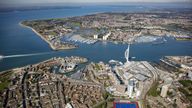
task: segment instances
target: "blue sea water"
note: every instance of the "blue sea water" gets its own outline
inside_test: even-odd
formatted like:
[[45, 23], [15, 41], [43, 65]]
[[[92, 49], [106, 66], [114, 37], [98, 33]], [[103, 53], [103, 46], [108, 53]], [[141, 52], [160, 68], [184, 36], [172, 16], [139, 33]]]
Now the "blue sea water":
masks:
[[[81, 8], [69, 8], [59, 9], [37, 10], [20, 11], [6, 12], [1, 12], [0, 15], [0, 55], [4, 55], [4, 56], [8, 55], [23, 54], [35, 53], [48, 52], [52, 52], [49, 54], [35, 56], [12, 58], [8, 58], [0, 60], [0, 71], [1, 71], [17, 67], [25, 66], [25, 65], [37, 63], [44, 60], [48, 59], [52, 57], [56, 57], [61, 56], [61, 57], [70, 56], [80, 56], [87, 57], [91, 61], [97, 62], [102, 61], [107, 62], [112, 59], [119, 60], [123, 62], [125, 61], [124, 56], [124, 52], [127, 47], [127, 44], [116, 44], [109, 42], [99, 42], [93, 45], [79, 44], [79, 48], [71, 50], [56, 51], [54, 52], [52, 51], [46, 42], [45, 42], [31, 30], [20, 26], [19, 23], [24, 20], [45, 19], [50, 18], [58, 18], [75, 16], [79, 16], [103, 12], [128, 12], [141, 11], [145, 11], [158, 8], [151, 6], [144, 6], [140, 5], [134, 6], [113, 6], [115, 5], [107, 6], [96, 6], [94, 5], [90, 6], [81, 6]], [[175, 55], [173, 56], [184, 55], [192, 55], [192, 42], [186, 41], [176, 41], [173, 39], [169, 38], [167, 43], [163, 44], [155, 45], [148, 43], [137, 44], [131, 45], [130, 51], [130, 55], [136, 57], [134, 60], [158, 61], [161, 57], [166, 56]]]

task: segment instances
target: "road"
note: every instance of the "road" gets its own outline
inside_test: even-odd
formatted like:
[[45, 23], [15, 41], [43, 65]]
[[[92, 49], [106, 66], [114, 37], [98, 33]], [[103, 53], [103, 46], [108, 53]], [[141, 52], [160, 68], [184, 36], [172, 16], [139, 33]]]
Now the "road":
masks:
[[152, 75], [152, 81], [150, 85], [151, 86], [147, 88], [145, 92], [143, 99], [142, 97], [143, 101], [143, 106], [141, 107], [146, 108], [147, 108], [146, 103], [147, 102], [146, 99], [147, 94], [151, 87], [153, 87], [158, 80], [158, 73], [157, 69], [156, 69], [149, 64], [147, 63], [145, 63], [146, 69], [147, 67], [150, 71]]
[[28, 73], [29, 72], [25, 72], [22, 79], [22, 85], [21, 83], [22, 87], [22, 94], [23, 102], [22, 100], [23, 108], [26, 108], [26, 88], [25, 79]]

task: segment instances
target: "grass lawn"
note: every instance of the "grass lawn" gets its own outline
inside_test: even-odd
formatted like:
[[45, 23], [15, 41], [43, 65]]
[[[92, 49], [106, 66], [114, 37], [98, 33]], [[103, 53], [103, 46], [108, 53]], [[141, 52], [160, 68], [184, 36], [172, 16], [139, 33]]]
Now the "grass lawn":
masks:
[[8, 88], [8, 86], [10, 82], [10, 77], [12, 73], [12, 71], [9, 71], [0, 75], [0, 91], [4, 90], [7, 86]]
[[158, 85], [159, 85], [158, 82], [154, 83], [153, 85], [148, 92], [148, 95], [155, 97], [159, 96], [160, 95], [160, 91], [157, 91]]

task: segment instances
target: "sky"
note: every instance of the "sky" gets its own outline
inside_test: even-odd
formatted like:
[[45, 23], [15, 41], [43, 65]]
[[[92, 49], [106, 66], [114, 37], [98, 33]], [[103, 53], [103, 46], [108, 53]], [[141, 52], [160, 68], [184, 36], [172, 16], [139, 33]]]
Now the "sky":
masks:
[[76, 3], [95, 3], [110, 2], [156, 2], [154, 3], [162, 2], [160, 3], [165, 2], [169, 2], [173, 3], [178, 2], [192, 2], [192, 0], [0, 0], [0, 2], [1, 6], [5, 6], [5, 5], [9, 6], [14, 5], [23, 5], [38, 4], [44, 4], [59, 3], [73, 3], [71, 4]]

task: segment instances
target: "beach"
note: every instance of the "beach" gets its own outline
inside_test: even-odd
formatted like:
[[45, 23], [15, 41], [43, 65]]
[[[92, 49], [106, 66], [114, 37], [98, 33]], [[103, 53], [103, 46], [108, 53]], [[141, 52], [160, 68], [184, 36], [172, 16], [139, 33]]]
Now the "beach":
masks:
[[39, 33], [34, 29], [31, 27], [27, 26], [23, 24], [22, 23], [21, 21], [19, 24], [19, 25], [23, 27], [31, 29], [34, 33], [35, 33], [42, 39], [48, 43], [52, 50], [58, 50], [51, 44], [53, 43], [50, 43], [46, 38], [45, 40], [44, 36]]

